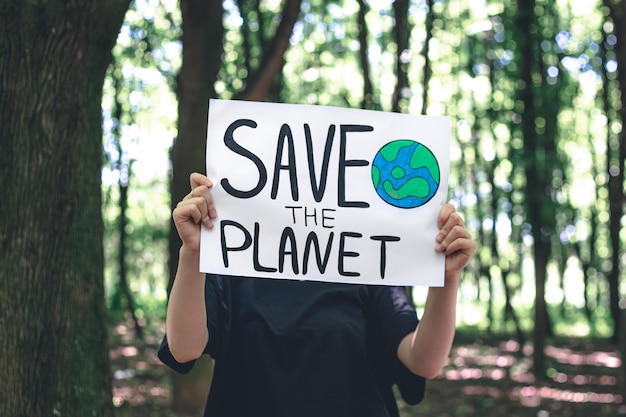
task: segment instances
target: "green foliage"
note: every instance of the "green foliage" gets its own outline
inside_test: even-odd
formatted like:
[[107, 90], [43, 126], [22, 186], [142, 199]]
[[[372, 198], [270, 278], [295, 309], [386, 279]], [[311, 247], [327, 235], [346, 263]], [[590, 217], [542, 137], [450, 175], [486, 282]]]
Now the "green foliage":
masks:
[[[452, 116], [454, 129], [451, 153], [450, 198], [457, 204], [480, 247], [475, 261], [469, 268], [462, 291], [461, 324], [495, 332], [514, 332], [512, 317], [506, 310], [507, 295], [524, 333], [533, 330], [533, 247], [540, 238], [549, 247], [547, 299], [555, 333], [606, 335], [611, 326], [607, 281], [613, 250], [609, 236], [608, 168], [619, 147], [621, 124], [619, 114], [622, 98], [617, 89], [614, 26], [600, 2], [537, 0], [528, 34], [514, 31], [519, 14], [516, 1], [488, 1], [481, 4], [467, 0], [434, 1], [431, 10], [425, 0], [409, 1], [410, 43], [402, 55], [411, 88], [404, 92], [404, 111], [420, 114], [427, 98], [426, 114]], [[135, 294], [157, 294], [157, 299], [164, 301], [166, 237], [169, 225], [166, 156], [151, 176], [138, 173], [146, 148], [159, 148], [165, 155], [175, 133], [174, 77], [180, 65], [180, 20], [173, 2], [136, 2], [130, 10], [115, 49], [104, 97], [106, 166], [104, 176], [108, 290], [115, 288], [119, 186], [125, 166], [132, 169], [129, 209], [129, 273]], [[275, 99], [283, 102], [358, 107], [364, 98], [356, 1], [305, 0], [290, 41]], [[215, 88], [219, 98], [232, 99], [244, 90], [259, 67], [280, 19], [282, 1], [224, 1], [225, 38], [222, 65]], [[367, 1], [367, 47], [374, 99], [381, 109], [390, 110], [396, 80], [394, 22], [391, 2]], [[533, 62], [528, 84], [519, 78], [527, 62]], [[425, 46], [427, 17], [432, 19], [431, 41]], [[520, 47], [530, 39], [531, 56], [521, 56]], [[531, 201], [538, 201], [538, 217], [530, 217]], [[521, 96], [531, 90], [533, 102], [524, 103]], [[529, 183], [528, 174], [535, 171], [540, 181]], [[428, 60], [421, 53], [428, 46]], [[428, 85], [422, 84], [429, 71]]]
[[[105, 227], [105, 282], [110, 307], [117, 311], [126, 308], [121, 299], [119, 254], [123, 243], [125, 251], [125, 268], [129, 287], [135, 299], [138, 311], [148, 309], [153, 313], [163, 314], [166, 297], [167, 271], [167, 239], [169, 231], [169, 204], [168, 189], [169, 163], [167, 152], [175, 136], [176, 108], [174, 91], [176, 74], [181, 64], [180, 45], [180, 14], [175, 1], [156, 1], [136, 0], [128, 11], [113, 52], [113, 62], [108, 71], [103, 94], [103, 119], [105, 162], [102, 176], [103, 212]], [[120, 217], [125, 216], [125, 240], [121, 242]], [[126, 203], [120, 199], [121, 190], [126, 187], [130, 190]]]

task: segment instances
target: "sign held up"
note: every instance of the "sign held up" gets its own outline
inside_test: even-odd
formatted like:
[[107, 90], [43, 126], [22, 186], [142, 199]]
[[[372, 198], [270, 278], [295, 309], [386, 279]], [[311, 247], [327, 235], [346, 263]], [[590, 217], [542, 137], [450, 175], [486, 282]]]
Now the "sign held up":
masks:
[[207, 175], [214, 184], [212, 192], [218, 215], [211, 230], [202, 227], [200, 271], [204, 272], [238, 276], [383, 285], [443, 285], [444, 256], [434, 251], [438, 212], [447, 199], [449, 168], [450, 121], [448, 117], [421, 116], [320, 106], [217, 100], [210, 100], [207, 140]]

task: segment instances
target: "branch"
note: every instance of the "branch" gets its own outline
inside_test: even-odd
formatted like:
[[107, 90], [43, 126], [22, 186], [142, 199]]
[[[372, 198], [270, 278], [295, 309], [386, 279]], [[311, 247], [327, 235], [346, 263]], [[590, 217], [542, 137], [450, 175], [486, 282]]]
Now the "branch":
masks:
[[240, 99], [251, 101], [262, 101], [266, 99], [273, 86], [277, 75], [281, 72], [285, 62], [284, 55], [289, 46], [289, 42], [294, 26], [297, 21], [300, 10], [302, 0], [285, 0], [282, 13], [282, 18], [274, 37], [256, 73], [249, 78], [249, 82], [247, 88], [237, 96]]

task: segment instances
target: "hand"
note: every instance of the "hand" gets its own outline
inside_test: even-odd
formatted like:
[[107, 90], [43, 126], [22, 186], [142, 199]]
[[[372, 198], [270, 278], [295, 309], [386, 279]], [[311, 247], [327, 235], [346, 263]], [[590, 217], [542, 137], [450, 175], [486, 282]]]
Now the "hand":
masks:
[[173, 212], [172, 216], [179, 235], [183, 243], [189, 250], [199, 251], [200, 245], [201, 224], [203, 224], [208, 228], [213, 228], [213, 220], [217, 215], [210, 190], [213, 185], [211, 181], [204, 175], [197, 173], [192, 173], [190, 176], [191, 192], [182, 199], [177, 205]]
[[467, 266], [476, 249], [476, 245], [465, 227], [463, 220], [457, 212], [452, 204], [445, 204], [440, 211], [438, 219], [438, 227], [440, 230], [436, 238], [437, 244], [435, 248], [437, 252], [445, 254], [445, 280], [447, 284], [451, 279], [458, 281], [462, 270]]

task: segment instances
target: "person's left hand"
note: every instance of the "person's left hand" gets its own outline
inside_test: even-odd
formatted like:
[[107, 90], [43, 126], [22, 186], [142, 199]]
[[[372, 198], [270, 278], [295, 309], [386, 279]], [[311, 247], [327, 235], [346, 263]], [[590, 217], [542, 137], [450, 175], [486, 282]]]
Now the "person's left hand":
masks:
[[449, 203], [444, 205], [440, 211], [438, 218], [438, 224], [439, 232], [435, 239], [437, 243], [435, 249], [437, 252], [445, 254], [445, 280], [447, 284], [450, 280], [458, 281], [462, 270], [467, 266], [476, 249], [476, 245], [465, 227], [463, 220], [452, 204]]

